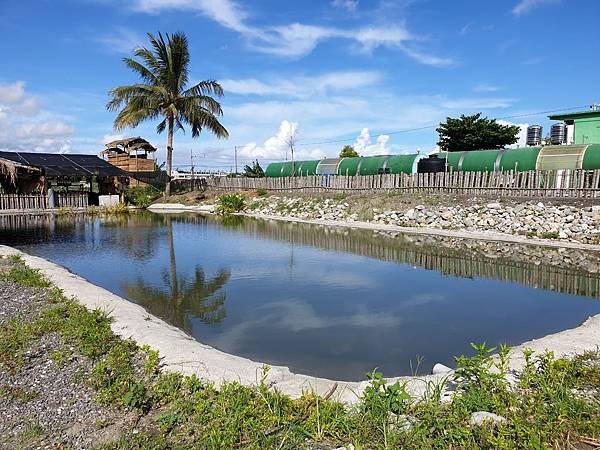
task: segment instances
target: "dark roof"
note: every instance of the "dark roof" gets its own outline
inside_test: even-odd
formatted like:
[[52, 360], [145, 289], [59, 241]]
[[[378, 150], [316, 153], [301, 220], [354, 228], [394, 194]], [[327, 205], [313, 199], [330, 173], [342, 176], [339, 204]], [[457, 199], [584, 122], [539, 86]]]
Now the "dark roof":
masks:
[[102, 153], [104, 154], [112, 152], [121, 153], [129, 153], [140, 151], [151, 152], [155, 152], [158, 150], [146, 140], [140, 137], [130, 137], [132, 138], [119, 139], [105, 144], [106, 148]]
[[29, 153], [31, 152], [12, 152], [0, 151], [0, 157], [9, 160], [25, 165], [42, 169], [45, 175], [50, 177], [65, 176], [89, 176], [93, 175], [109, 177], [114, 176], [128, 176], [127, 173], [95, 155], [77, 154]]

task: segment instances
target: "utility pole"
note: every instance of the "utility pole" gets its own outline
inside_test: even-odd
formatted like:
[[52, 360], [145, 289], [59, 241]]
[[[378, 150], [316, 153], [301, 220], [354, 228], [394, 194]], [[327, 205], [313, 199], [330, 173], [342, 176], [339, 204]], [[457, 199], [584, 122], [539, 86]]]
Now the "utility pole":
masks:
[[196, 182], [195, 184], [194, 169], [194, 158], [193, 151], [194, 150], [190, 149], [190, 158], [191, 172], [192, 190], [196, 189], [195, 188]]
[[237, 153], [237, 146], [234, 147], [234, 151], [235, 169], [235, 174], [237, 177], [238, 170]]

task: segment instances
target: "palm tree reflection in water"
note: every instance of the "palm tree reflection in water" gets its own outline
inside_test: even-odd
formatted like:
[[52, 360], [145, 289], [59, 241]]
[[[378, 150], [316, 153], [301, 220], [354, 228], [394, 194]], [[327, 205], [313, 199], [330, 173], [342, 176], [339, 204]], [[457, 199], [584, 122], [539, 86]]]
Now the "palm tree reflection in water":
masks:
[[177, 275], [176, 258], [173, 238], [172, 217], [164, 216], [169, 247], [170, 271], [163, 274], [163, 287], [148, 283], [141, 278], [135, 283], [123, 285], [123, 289], [127, 297], [144, 307], [150, 312], [175, 326], [191, 332], [192, 323], [190, 319], [197, 319], [206, 324], [218, 324], [227, 316], [225, 307], [226, 293], [221, 290], [229, 280], [231, 275], [230, 271], [226, 269], [219, 270], [214, 277], [207, 279], [202, 268], [197, 265], [192, 280], [187, 280]]

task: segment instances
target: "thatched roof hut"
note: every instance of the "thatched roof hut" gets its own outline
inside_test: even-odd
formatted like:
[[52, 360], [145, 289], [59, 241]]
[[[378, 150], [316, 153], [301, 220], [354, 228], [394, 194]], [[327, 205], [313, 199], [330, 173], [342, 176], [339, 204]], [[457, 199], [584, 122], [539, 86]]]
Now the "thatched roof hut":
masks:
[[149, 153], [153, 153], [158, 150], [146, 140], [138, 136], [139, 137], [134, 137], [117, 140], [105, 144], [105, 150], [100, 155], [121, 154], [125, 153], [128, 154], [138, 154], [142, 152], [146, 155]]

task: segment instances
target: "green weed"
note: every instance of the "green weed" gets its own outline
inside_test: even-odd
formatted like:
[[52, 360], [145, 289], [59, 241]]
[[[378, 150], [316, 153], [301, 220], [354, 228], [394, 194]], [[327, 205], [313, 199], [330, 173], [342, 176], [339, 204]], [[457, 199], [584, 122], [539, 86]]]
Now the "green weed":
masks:
[[232, 194], [224, 194], [217, 197], [217, 201], [216, 212], [220, 214], [229, 214], [242, 211], [245, 206], [245, 198], [242, 194], [234, 193]]
[[24, 286], [36, 288], [48, 288], [51, 284], [45, 277], [40, 274], [39, 270], [29, 268], [23, 264], [19, 256], [16, 256], [14, 260], [19, 261], [19, 263], [13, 266], [7, 271], [0, 272], [0, 279], [6, 281], [10, 281]]
[[30, 391], [19, 386], [13, 385], [7, 385], [3, 386], [0, 386], [0, 398], [5, 397], [12, 401], [16, 401], [20, 403], [26, 403], [35, 399], [40, 395], [36, 392]]

